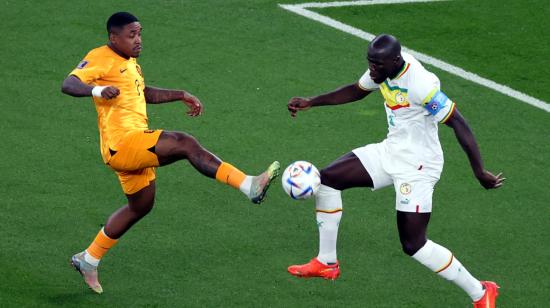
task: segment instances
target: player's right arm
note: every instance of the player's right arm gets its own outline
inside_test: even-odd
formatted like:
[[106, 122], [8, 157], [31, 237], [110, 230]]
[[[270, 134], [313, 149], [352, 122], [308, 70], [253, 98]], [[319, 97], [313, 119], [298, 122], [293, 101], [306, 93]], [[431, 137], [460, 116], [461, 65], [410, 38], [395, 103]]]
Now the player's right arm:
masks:
[[100, 48], [96, 48], [88, 53], [86, 56], [69, 75], [64, 79], [62, 86], [61, 91], [66, 94], [76, 97], [85, 97], [89, 96], [100, 97], [107, 99], [111, 99], [117, 97], [120, 93], [119, 89], [113, 86], [97, 86], [96, 82], [101, 79], [109, 72], [113, 65], [114, 61], [112, 58], [105, 54], [104, 49]]
[[296, 97], [291, 98], [287, 106], [292, 117], [295, 117], [297, 112], [302, 110], [306, 110], [312, 107], [331, 105], [337, 105], [344, 104], [360, 100], [367, 96], [367, 95], [373, 91], [364, 89], [358, 82], [341, 87], [331, 92], [310, 98]]
[[120, 92], [118, 88], [112, 86], [102, 87], [96, 87], [83, 83], [77, 76], [73, 75], [68, 75], [63, 82], [61, 90], [64, 93], [76, 97], [100, 96], [106, 99], [110, 99], [114, 98], [120, 94]]

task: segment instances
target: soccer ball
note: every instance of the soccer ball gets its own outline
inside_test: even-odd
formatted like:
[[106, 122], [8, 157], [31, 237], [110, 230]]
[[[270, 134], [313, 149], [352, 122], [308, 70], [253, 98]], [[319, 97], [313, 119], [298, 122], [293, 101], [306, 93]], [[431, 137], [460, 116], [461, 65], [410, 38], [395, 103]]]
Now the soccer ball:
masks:
[[290, 197], [297, 200], [309, 198], [316, 193], [321, 183], [319, 170], [311, 163], [306, 161], [296, 161], [288, 166], [285, 170], [282, 177], [282, 184], [285, 191]]

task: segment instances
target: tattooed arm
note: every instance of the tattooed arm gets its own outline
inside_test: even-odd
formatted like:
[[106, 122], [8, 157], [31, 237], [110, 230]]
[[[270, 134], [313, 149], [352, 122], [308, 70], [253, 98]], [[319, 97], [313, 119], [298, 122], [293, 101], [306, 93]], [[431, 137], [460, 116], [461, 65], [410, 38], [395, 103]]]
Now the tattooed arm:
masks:
[[151, 104], [157, 104], [176, 101], [180, 100], [189, 107], [188, 115], [193, 116], [199, 116], [202, 112], [203, 108], [202, 104], [198, 98], [187, 92], [183, 90], [176, 90], [164, 89], [146, 86], [144, 92], [146, 103]]

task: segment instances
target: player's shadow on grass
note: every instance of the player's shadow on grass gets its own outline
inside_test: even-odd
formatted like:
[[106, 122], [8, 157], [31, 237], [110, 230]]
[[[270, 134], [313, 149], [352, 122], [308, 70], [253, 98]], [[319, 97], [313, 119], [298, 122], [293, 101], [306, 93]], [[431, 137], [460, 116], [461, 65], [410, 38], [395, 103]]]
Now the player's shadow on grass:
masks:
[[55, 294], [48, 295], [44, 298], [51, 304], [60, 305], [72, 305], [79, 306], [93, 304], [97, 304], [97, 300], [101, 299], [102, 295], [96, 294], [90, 290], [85, 288], [77, 289], [77, 290], [62, 292]]

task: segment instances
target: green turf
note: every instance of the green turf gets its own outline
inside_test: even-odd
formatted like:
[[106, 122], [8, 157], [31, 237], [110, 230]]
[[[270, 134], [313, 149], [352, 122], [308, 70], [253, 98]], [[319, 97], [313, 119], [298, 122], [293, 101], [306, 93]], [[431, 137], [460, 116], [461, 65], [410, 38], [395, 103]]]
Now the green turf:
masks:
[[321, 9], [316, 11], [371, 33], [392, 33], [400, 39], [403, 45], [447, 62], [546, 101], [550, 101], [550, 90], [543, 76], [550, 75], [550, 61], [547, 56], [549, 47], [550, 34], [546, 30], [550, 25], [550, 21], [547, 17], [550, 13], [550, 6], [547, 1], [536, 0], [494, 1], [460, 0], [426, 3], [411, 3], [396, 5], [376, 5]]
[[[345, 211], [338, 244], [343, 276], [335, 282], [297, 279], [286, 274], [287, 265], [306, 261], [316, 254], [318, 241], [311, 200], [300, 203], [289, 200], [279, 185], [274, 185], [266, 203], [255, 207], [236, 191], [201, 176], [185, 161], [158, 170], [156, 207], [150, 215], [134, 227], [103, 260], [100, 276], [105, 292], [101, 297], [91, 293], [68, 264], [70, 256], [86, 247], [108, 216], [125, 202], [115, 175], [102, 164], [99, 153], [95, 110], [89, 98], [77, 99], [60, 94], [61, 81], [90, 49], [105, 42], [104, 20], [115, 10], [130, 10], [142, 20], [144, 49], [140, 62], [149, 85], [187, 89], [202, 99], [206, 109], [202, 118], [187, 118], [182, 104], [148, 106], [151, 127], [186, 131], [197, 137], [205, 147], [249, 173], [259, 172], [276, 158], [285, 166], [294, 160], [306, 159], [322, 167], [355, 147], [384, 139], [387, 127], [379, 93], [357, 104], [308, 111], [291, 120], [284, 105], [291, 96], [316, 94], [356, 80], [364, 72], [366, 42], [278, 8], [275, 1], [238, 1], [227, 1], [97, 2], [55, 1], [4, 1], [0, 2], [1, 36], [2, 147], [2, 172], [0, 226], [0, 306], [168, 306], [256, 306], [467, 307], [470, 301], [462, 292], [401, 253], [395, 226], [393, 190], [389, 189], [374, 193], [361, 189], [344, 192]], [[513, 99], [433, 68], [448, 95], [455, 98], [476, 134], [488, 170], [504, 171], [508, 179], [505, 187], [496, 191], [484, 191], [473, 178], [466, 158], [448, 127], [439, 130], [446, 157], [445, 169], [435, 194], [430, 238], [450, 248], [476, 277], [498, 281], [501, 287], [500, 307], [539, 307], [547, 305], [550, 249], [548, 173], [550, 146], [549, 114]], [[547, 101], [550, 97], [545, 81], [548, 74], [544, 29], [549, 28], [547, 1], [507, 1], [505, 6], [493, 0], [408, 5], [325, 9], [320, 12], [371, 32], [396, 33], [405, 45]], [[399, 24], [400, 17], [409, 18], [406, 24]]]

